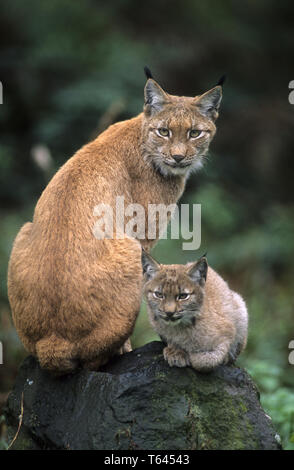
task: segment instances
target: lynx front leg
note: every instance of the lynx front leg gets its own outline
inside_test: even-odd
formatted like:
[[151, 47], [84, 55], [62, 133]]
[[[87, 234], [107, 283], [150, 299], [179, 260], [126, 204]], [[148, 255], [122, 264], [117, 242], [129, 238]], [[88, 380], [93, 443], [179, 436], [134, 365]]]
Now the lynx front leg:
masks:
[[219, 345], [218, 347], [211, 351], [200, 352], [194, 353], [190, 353], [189, 356], [191, 365], [195, 370], [203, 372], [207, 372], [217, 367], [218, 365], [227, 363], [230, 344], [231, 343], [227, 342]]
[[168, 346], [163, 349], [163, 351], [164, 359], [168, 362], [169, 366], [184, 367], [189, 366], [191, 365], [188, 354], [184, 351], [173, 346]]
[[126, 340], [122, 347], [121, 346], [118, 353], [121, 355], [123, 355], [124, 354], [132, 351], [132, 348], [130, 338]]

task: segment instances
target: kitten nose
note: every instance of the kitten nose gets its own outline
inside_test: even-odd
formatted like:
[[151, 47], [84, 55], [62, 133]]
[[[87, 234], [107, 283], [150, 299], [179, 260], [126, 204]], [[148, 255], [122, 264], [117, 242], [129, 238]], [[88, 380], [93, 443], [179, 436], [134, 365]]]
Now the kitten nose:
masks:
[[177, 163], [181, 162], [185, 157], [186, 156], [178, 154], [176, 155], [172, 155], [173, 158], [176, 162]]
[[175, 314], [176, 310], [176, 306], [173, 304], [166, 304], [165, 307], [165, 313], [168, 318], [170, 318]]
[[165, 313], [167, 318], [171, 319], [174, 315], [175, 312], [173, 311], [166, 311]]

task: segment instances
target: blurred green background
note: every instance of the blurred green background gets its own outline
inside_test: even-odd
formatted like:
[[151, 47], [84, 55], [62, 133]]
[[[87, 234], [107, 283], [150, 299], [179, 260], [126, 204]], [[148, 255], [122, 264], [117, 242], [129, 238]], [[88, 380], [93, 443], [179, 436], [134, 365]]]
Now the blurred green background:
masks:
[[[148, 65], [161, 85], [170, 93], [188, 95], [198, 94], [211, 88], [223, 73], [228, 75], [216, 136], [205, 168], [191, 178], [181, 203], [202, 203], [202, 245], [197, 252], [182, 251], [182, 240], [161, 240], [153, 251], [154, 256], [162, 263], [181, 263], [193, 260], [207, 251], [209, 263], [246, 299], [250, 315], [249, 345], [238, 362], [252, 374], [261, 392], [262, 404], [273, 420], [281, 436], [285, 448], [294, 450], [294, 365], [289, 364], [289, 342], [294, 339], [293, 287], [294, 221], [293, 161], [294, 137], [294, 106], [288, 103], [289, 82], [294, 79], [293, 58], [294, 45], [293, 22], [294, 7], [291, 1], [197, 1], [193, 0], [136, 2], [132, 0], [106, 2], [90, 0], [79, 2], [69, 0], [33, 1], [12, 0], [1, 4], [0, 27], [0, 79], [3, 85], [4, 102], [0, 107], [0, 339], [3, 344], [4, 365], [0, 365], [0, 404], [12, 386], [18, 368], [25, 353], [12, 326], [6, 288], [7, 265], [13, 240], [22, 224], [31, 219], [36, 202], [51, 176], [74, 152], [114, 121], [125, 119], [141, 112], [143, 103], [144, 65]], [[144, 304], [133, 337], [133, 346], [138, 346], [156, 338], [147, 323]]]

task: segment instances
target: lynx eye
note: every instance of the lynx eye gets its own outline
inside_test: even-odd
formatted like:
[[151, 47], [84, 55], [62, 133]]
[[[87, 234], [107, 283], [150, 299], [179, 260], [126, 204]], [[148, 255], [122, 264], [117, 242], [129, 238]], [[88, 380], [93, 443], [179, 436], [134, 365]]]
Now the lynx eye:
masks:
[[158, 134], [163, 137], [169, 137], [170, 133], [169, 129], [165, 128], [158, 128], [157, 131]]
[[187, 300], [190, 296], [190, 294], [186, 293], [182, 293], [177, 296], [178, 298], [178, 300]]
[[200, 138], [204, 133], [204, 131], [200, 130], [193, 129], [189, 131], [189, 138], [196, 139], [196, 138]]
[[161, 292], [155, 291], [154, 293], [153, 291], [153, 296], [158, 299], [163, 299], [164, 297], [164, 296]]

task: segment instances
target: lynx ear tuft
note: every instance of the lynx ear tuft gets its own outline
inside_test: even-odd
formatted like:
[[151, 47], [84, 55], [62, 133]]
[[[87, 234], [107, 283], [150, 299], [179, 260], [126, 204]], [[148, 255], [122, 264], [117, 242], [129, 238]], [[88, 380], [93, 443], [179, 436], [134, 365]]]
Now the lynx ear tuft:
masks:
[[142, 262], [143, 274], [146, 280], [147, 281], [148, 281], [155, 277], [160, 268], [159, 264], [142, 248], [142, 254], [141, 258]]
[[196, 262], [192, 264], [189, 268], [187, 273], [190, 278], [195, 282], [199, 284], [203, 287], [205, 284], [207, 276], [208, 265], [207, 260], [205, 256], [203, 256]]
[[159, 86], [155, 80], [149, 77], [145, 86], [144, 93], [145, 103], [144, 110], [146, 114], [153, 114], [161, 110], [165, 104], [168, 100], [167, 96], [163, 89]]
[[148, 80], [149, 79], [153, 79], [152, 73], [151, 72], [149, 68], [150, 67], [145, 66], [144, 69], [145, 74]]
[[217, 119], [218, 115], [218, 112], [222, 97], [222, 89], [221, 85], [218, 85], [213, 88], [202, 95], [196, 98], [196, 105], [200, 113], [209, 118], [213, 120]]
[[222, 75], [221, 77], [215, 86], [219, 86], [223, 87], [224, 82], [225, 82], [227, 77], [226, 74]]

